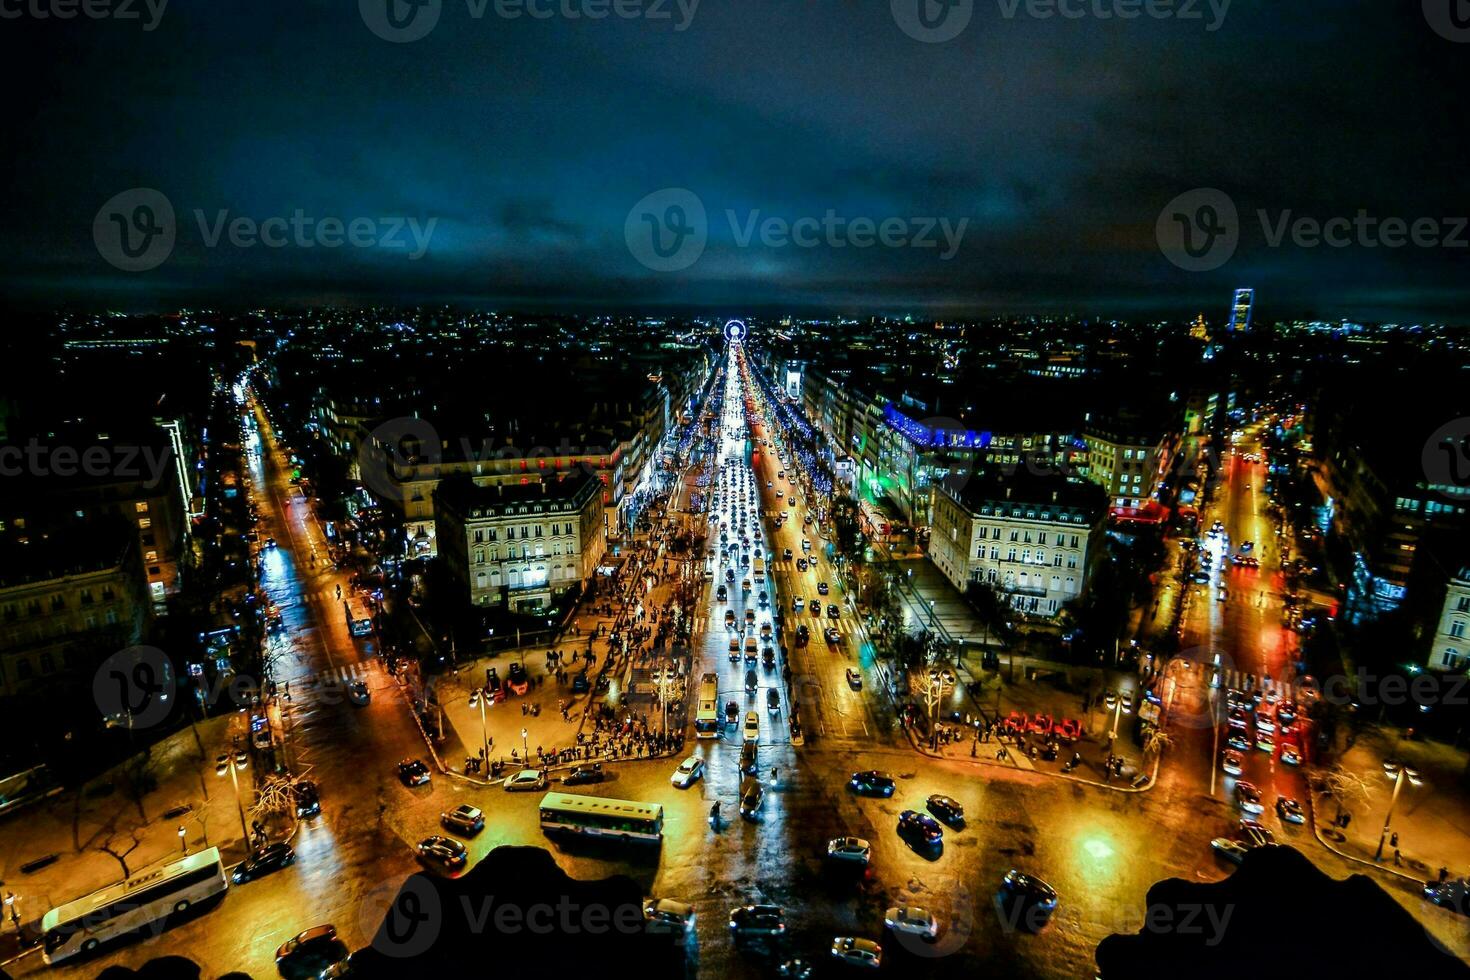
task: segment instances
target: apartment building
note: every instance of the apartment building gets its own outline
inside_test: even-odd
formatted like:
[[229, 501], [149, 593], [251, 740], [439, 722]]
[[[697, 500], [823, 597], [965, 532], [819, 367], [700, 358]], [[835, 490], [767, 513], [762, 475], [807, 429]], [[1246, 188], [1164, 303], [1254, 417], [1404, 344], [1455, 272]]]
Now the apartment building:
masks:
[[596, 474], [574, 470], [571, 474], [525, 480], [475, 480], [462, 473], [440, 479], [432, 496], [440, 555], [470, 604], [477, 607], [502, 607], [519, 612], [532, 612], [551, 606], [559, 596], [586, 583], [595, 572], [605, 551], [603, 484]]
[[1104, 492], [1091, 483], [1058, 475], [987, 472], [966, 480], [947, 480], [936, 484], [933, 525], [928, 556], [955, 586], [963, 591], [970, 582], [988, 582], [1009, 597], [1016, 610], [1045, 617], [1055, 616], [1065, 605], [1085, 593], [1092, 568], [1101, 555], [1107, 508]]
[[1431, 644], [1427, 667], [1433, 670], [1463, 672], [1470, 667], [1470, 565], [1462, 568], [1450, 578], [1443, 606]]

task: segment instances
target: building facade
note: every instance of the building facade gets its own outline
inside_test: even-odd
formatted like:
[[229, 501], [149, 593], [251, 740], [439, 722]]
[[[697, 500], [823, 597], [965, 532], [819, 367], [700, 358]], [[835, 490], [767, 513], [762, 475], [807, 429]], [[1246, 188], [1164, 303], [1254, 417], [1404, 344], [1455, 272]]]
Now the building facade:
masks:
[[95, 534], [88, 528], [43, 542], [23, 543], [8, 537], [0, 549], [0, 638], [0, 697], [23, 696], [56, 685], [88, 684], [99, 660], [140, 641], [153, 606], [144, 590], [137, 547], [124, 526], [109, 521], [105, 531]]
[[1470, 566], [1461, 569], [1450, 579], [1445, 600], [1433, 638], [1427, 666], [1434, 670], [1464, 672], [1470, 665]]
[[557, 598], [584, 585], [595, 572], [605, 551], [603, 484], [596, 475], [576, 470], [573, 474], [525, 482], [478, 482], [462, 474], [440, 480], [432, 498], [440, 555], [471, 605], [485, 608], [500, 607], [519, 612], [534, 612], [551, 606]]
[[967, 482], [945, 481], [936, 485], [933, 531], [930, 538], [929, 557], [957, 588], [964, 591], [971, 582], [986, 582], [1007, 596], [1016, 610], [1050, 618], [1085, 592], [1093, 565], [1101, 554], [1107, 507], [1101, 490], [1094, 485], [1060, 476], [1014, 476], [985, 474]]

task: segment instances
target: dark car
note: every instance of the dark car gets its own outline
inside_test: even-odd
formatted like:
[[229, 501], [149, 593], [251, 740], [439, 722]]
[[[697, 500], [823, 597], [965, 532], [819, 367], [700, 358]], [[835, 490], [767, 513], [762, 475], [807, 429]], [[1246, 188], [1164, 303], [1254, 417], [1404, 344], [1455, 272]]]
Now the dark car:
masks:
[[783, 908], [773, 905], [748, 905], [731, 910], [729, 918], [729, 926], [736, 939], [753, 936], [771, 936], [783, 934], [786, 930]]
[[467, 850], [461, 842], [441, 835], [431, 835], [420, 842], [416, 848], [419, 858], [425, 862], [453, 871], [463, 868], [467, 861]]
[[430, 783], [430, 773], [428, 768], [421, 760], [413, 759], [406, 759], [399, 762], [397, 769], [398, 776], [403, 785], [411, 787]]
[[515, 694], [520, 695], [525, 694], [529, 686], [529, 677], [522, 663], [511, 663], [507, 672], [507, 683]]
[[231, 876], [232, 882], [238, 885], [264, 876], [294, 863], [295, 853], [293, 849], [288, 843], [280, 842], [267, 845], [251, 854], [235, 868]]
[[561, 779], [564, 785], [577, 785], [602, 782], [606, 778], [599, 762], [587, 765], [578, 766]]
[[894, 794], [896, 784], [891, 776], [885, 773], [870, 770], [853, 773], [848, 784], [851, 789], [860, 793], [885, 797], [890, 797]]
[[1423, 888], [1423, 896], [1435, 905], [1450, 909], [1462, 915], [1470, 915], [1470, 884], [1464, 878], [1442, 882], [1426, 882]]
[[315, 783], [309, 780], [301, 780], [295, 784], [294, 788], [297, 816], [301, 818], [307, 818], [319, 815], [321, 811], [319, 791]]
[[732, 725], [739, 723], [740, 711], [738, 703], [734, 701], [728, 701], [725, 707], [725, 724]]
[[754, 775], [758, 768], [758, 754], [757, 743], [753, 741], [747, 741], [742, 744], [740, 759], [740, 770], [743, 775]]
[[963, 826], [965, 820], [963, 807], [955, 800], [947, 796], [937, 794], [929, 796], [926, 802], [926, 808], [938, 819], [953, 827]]
[[276, 963], [279, 973], [287, 980], [304, 980], [321, 976], [329, 970], [347, 963], [350, 953], [348, 947], [338, 937], [333, 925], [323, 925], [304, 931], [279, 946], [276, 952]]
[[898, 835], [914, 846], [934, 847], [942, 843], [943, 834], [940, 825], [934, 818], [913, 810], [905, 810], [900, 814], [897, 826]]
[[745, 677], [745, 689], [747, 694], [754, 694], [758, 687], [758, 679], [754, 669], [747, 669]]
[[585, 671], [575, 675], [572, 684], [572, 689], [573, 693], [587, 693], [591, 687]]
[[1004, 916], [1018, 928], [1038, 931], [1048, 922], [1058, 903], [1058, 893], [1049, 885], [1040, 879], [1016, 869], [1012, 869], [1003, 878], [1000, 890], [996, 898]]

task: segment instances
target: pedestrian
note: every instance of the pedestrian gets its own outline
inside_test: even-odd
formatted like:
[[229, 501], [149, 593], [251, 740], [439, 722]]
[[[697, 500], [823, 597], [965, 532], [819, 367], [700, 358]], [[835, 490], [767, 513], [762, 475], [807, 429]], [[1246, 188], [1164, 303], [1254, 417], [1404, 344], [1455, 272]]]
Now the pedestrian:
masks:
[[1397, 849], [1399, 844], [1399, 836], [1397, 832], [1392, 832], [1390, 840], [1390, 846]]
[[1396, 866], [1402, 866], [1401, 854], [1398, 848], [1396, 846], [1394, 849], [1394, 862]]

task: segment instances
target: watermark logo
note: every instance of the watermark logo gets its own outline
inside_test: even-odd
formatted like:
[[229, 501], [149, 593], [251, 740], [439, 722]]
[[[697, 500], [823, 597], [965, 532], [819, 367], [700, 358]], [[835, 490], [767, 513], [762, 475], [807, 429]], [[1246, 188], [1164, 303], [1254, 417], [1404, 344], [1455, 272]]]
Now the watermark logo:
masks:
[[1222, 191], [1212, 188], [1198, 188], [1179, 195], [1169, 202], [1160, 213], [1156, 223], [1156, 240], [1164, 256], [1174, 265], [1188, 272], [1212, 271], [1220, 268], [1233, 257], [1240, 240], [1240, 223], [1237, 209], [1232, 199]]
[[1091, 19], [1100, 21], [1148, 19], [1204, 22], [1207, 34], [1218, 31], [1223, 25], [1232, 0], [998, 0], [1002, 16], [1009, 21], [1022, 13], [1030, 19], [1047, 20], [1058, 18], [1069, 20]]
[[163, 447], [102, 443], [85, 446], [50, 444], [32, 438], [22, 444], [0, 446], [0, 477], [15, 477], [26, 475], [42, 478], [67, 478], [82, 474], [93, 477], [114, 477], [140, 480], [146, 488], [157, 487], [166, 476], [175, 459], [170, 448]]
[[170, 201], [162, 192], [152, 188], [139, 187], [124, 191], [109, 199], [97, 212], [93, 225], [93, 240], [99, 253], [110, 265], [127, 272], [148, 271], [162, 264], [171, 254], [176, 238], [175, 214]]
[[151, 32], [158, 27], [169, 0], [141, 0], [141, 4], [133, 0], [69, 0], [10, 0], [10, 2], [0, 2], [0, 20], [14, 20], [28, 17], [37, 20], [70, 20], [80, 16], [93, 20], [142, 21], [143, 32]]
[[388, 420], [376, 427], [362, 443], [359, 452], [360, 479], [364, 486], [381, 500], [403, 500], [404, 488], [395, 477], [395, 468], [416, 465], [435, 465], [442, 459], [441, 441], [436, 429], [425, 418], [401, 417]]
[[113, 654], [101, 663], [93, 679], [94, 700], [104, 718], [134, 729], [152, 727], [166, 720], [172, 708], [172, 694], [175, 685], [172, 664], [164, 651], [148, 646], [133, 646]]
[[893, 20], [907, 36], [922, 43], [943, 43], [954, 39], [964, 31], [971, 21], [974, 11], [974, 0], [891, 0], [890, 7]]
[[647, 195], [633, 206], [625, 221], [625, 242], [634, 258], [649, 269], [658, 272], [674, 272], [689, 268], [701, 257], [707, 244], [708, 224], [704, 203], [696, 194], [686, 188], [665, 188]]
[[376, 36], [391, 43], [408, 43], [422, 39], [435, 28], [442, 12], [442, 0], [359, 0], [359, 11], [365, 25]]
[[371, 937], [370, 947], [388, 957], [407, 958], [419, 956], [429, 951], [439, 936], [444, 922], [444, 915], [440, 898], [432, 883], [421, 875], [412, 875], [400, 885], [389, 882], [380, 883], [366, 894], [359, 908], [362, 936]]
[[1423, 14], [1430, 27], [1443, 38], [1456, 43], [1470, 43], [1470, 0], [1422, 0]]
[[1462, 502], [1470, 492], [1470, 417], [1461, 417], [1446, 423], [1435, 430], [1425, 442], [1421, 457], [1423, 471], [1429, 486], [1444, 497]]

